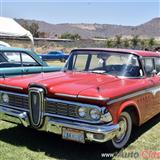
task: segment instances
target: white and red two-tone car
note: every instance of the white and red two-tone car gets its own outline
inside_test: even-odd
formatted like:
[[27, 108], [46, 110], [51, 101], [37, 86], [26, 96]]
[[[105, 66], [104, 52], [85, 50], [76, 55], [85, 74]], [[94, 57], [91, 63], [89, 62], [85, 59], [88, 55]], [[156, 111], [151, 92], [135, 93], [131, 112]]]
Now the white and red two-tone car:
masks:
[[111, 140], [112, 144], [115, 148], [121, 148], [125, 146], [130, 138], [133, 125], [141, 125], [156, 115], [160, 113], [160, 54], [155, 52], [117, 49], [75, 49], [72, 52], [63, 70], [59, 72], [34, 74], [30, 75], [25, 75], [17, 77], [1, 78], [0, 81], [0, 112], [7, 116], [12, 117], [13, 120], [9, 119], [13, 122], [14, 118], [18, 118], [23, 125], [27, 127], [32, 127], [38, 130], [50, 131], [57, 134], [61, 134], [64, 139], [72, 140], [84, 143], [86, 140], [100, 142], [105, 142]]

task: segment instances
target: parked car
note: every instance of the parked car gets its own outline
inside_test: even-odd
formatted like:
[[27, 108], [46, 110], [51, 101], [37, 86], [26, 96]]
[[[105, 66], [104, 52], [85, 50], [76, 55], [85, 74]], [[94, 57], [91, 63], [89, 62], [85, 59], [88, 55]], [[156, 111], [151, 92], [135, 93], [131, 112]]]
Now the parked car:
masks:
[[45, 61], [60, 60], [62, 62], [64, 62], [68, 59], [69, 55], [64, 53], [65, 52], [59, 51], [51, 51], [45, 54], [40, 54], [40, 58]]
[[110, 141], [112, 146], [116, 148], [121, 148], [125, 146], [130, 139], [133, 125], [141, 126], [144, 123], [156, 115], [160, 113], [160, 54], [154, 52], [117, 49], [77, 49], [72, 51], [63, 71], [51, 73], [40, 74], [23, 76], [19, 78], [14, 78], [0, 79], [0, 112], [8, 116], [10, 121], [14, 123], [14, 118], [19, 119], [21, 124], [27, 127], [31, 127], [40, 130], [50, 131], [51, 132], [62, 135], [63, 139], [71, 140], [83, 143], [86, 141], [105, 142]]
[[2, 47], [4, 48], [0, 48], [0, 77], [11, 76], [18, 75], [35, 73], [46, 72], [57, 71], [61, 69], [59, 67], [49, 66], [44, 62], [41, 60], [37, 54], [32, 52], [32, 51], [20, 48], [6, 47]]

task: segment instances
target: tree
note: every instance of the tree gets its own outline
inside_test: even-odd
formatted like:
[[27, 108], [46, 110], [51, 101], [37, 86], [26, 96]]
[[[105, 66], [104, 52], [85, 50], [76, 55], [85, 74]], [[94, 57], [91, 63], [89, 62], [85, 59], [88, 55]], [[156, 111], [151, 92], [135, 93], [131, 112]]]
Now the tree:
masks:
[[75, 33], [77, 34], [72, 34], [68, 32], [64, 32], [66, 33], [61, 34], [60, 38], [62, 39], [66, 39], [79, 40], [81, 38], [79, 34]]
[[[33, 23], [29, 24], [27, 21], [23, 21], [21, 25], [26, 29], [28, 30], [32, 33], [33, 37], [39, 37], [39, 32], [40, 34], [39, 29], [39, 25], [37, 23]], [[45, 34], [44, 32], [43, 34]]]
[[140, 42], [140, 46], [143, 51], [147, 46], [146, 45], [146, 39], [141, 39]]
[[121, 46], [121, 42], [122, 44], [121, 40], [122, 36], [120, 35], [116, 35], [115, 38], [115, 46], [118, 48], [122, 47]]
[[110, 48], [114, 47], [114, 41], [111, 39], [107, 39], [106, 41], [106, 45], [109, 49]]
[[150, 50], [152, 50], [154, 45], [155, 45], [155, 39], [154, 38], [150, 38], [148, 42], [148, 47], [149, 45]]
[[124, 48], [129, 48], [130, 46], [129, 39], [125, 38], [123, 41], [123, 44]]
[[139, 36], [137, 35], [135, 36], [133, 36], [133, 38], [131, 40], [132, 47], [135, 49], [138, 48], [139, 38]]
[[39, 25], [36, 23], [32, 23], [29, 28], [31, 29], [29, 29], [31, 33], [32, 33], [34, 37], [39, 37], [39, 30], [38, 32], [39, 28]]

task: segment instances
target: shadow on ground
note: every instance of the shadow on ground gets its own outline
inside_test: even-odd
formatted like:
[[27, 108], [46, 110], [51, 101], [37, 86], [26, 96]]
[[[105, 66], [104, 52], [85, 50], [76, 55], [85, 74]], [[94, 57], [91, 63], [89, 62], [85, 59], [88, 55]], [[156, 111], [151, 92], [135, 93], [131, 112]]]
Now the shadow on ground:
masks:
[[[92, 143], [81, 144], [68, 141], [62, 140], [60, 136], [54, 135], [50, 133], [43, 132], [39, 132], [35, 130], [18, 126], [12, 128], [0, 130], [0, 140], [7, 143], [18, 146], [25, 146], [29, 149], [33, 151], [40, 151], [45, 152], [46, 156], [55, 158], [60, 159], [71, 159], [69, 160], [76, 159], [88, 159], [86, 160], [93, 159], [101, 159], [101, 153], [113, 153], [117, 152], [117, 151], [110, 148], [109, 143], [108, 145]], [[130, 143], [134, 142], [137, 138], [143, 134], [148, 130], [152, 128], [152, 127], [160, 122], [160, 114], [159, 114], [143, 125], [134, 132], [133, 131], [133, 136], [131, 139]]]

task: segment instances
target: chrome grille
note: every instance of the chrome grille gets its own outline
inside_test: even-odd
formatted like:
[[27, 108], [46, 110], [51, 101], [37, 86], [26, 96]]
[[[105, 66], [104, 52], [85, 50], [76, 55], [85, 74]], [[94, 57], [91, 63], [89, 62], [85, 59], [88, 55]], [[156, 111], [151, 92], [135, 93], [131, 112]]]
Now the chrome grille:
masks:
[[17, 95], [12, 94], [8, 94], [9, 98], [9, 105], [12, 106], [20, 108], [29, 109], [28, 104], [28, 97]]
[[66, 103], [54, 102], [46, 101], [46, 103], [45, 112], [47, 113], [60, 115], [72, 117], [78, 117], [77, 112], [78, 106], [74, 105], [66, 104], [68, 103], [64, 104]]
[[30, 88], [29, 91], [29, 105], [30, 113], [31, 123], [32, 127], [37, 128], [38, 128], [42, 125], [43, 121], [44, 105], [44, 90], [41, 88]]

